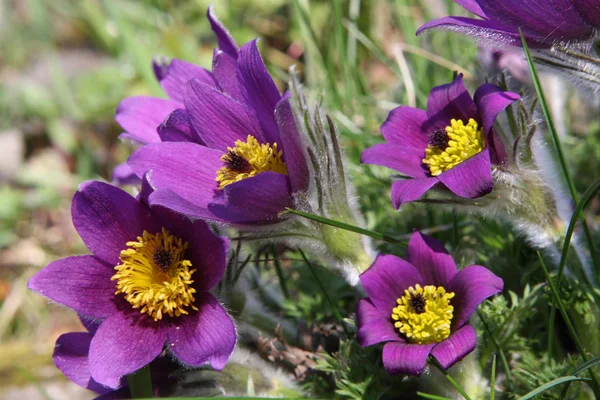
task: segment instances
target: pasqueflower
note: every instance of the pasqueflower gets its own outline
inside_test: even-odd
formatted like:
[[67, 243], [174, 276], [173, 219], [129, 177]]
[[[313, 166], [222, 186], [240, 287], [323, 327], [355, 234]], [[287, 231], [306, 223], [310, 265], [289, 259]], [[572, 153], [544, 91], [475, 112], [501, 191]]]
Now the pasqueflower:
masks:
[[435, 186], [442, 186], [459, 196], [465, 198], [477, 198], [489, 193], [493, 187], [491, 164], [503, 164], [506, 158], [503, 145], [494, 134], [493, 126], [498, 114], [513, 102], [520, 98], [517, 94], [503, 91], [493, 84], [486, 84], [478, 88], [473, 100], [462, 82], [462, 76], [458, 76], [452, 83], [436, 87], [430, 92], [426, 111], [406, 106], [400, 106], [391, 111], [387, 119], [381, 127], [381, 131], [387, 143], [376, 145], [364, 151], [361, 157], [362, 163], [382, 165], [398, 171], [411, 178], [395, 181], [392, 186], [392, 202], [397, 209], [403, 203], [417, 200], [426, 192]]
[[29, 280], [29, 288], [56, 302], [72, 308], [84, 317], [101, 323], [90, 342], [88, 363], [90, 376], [96, 382], [107, 387], [118, 388], [122, 376], [132, 373], [148, 364], [166, 349], [182, 362], [189, 365], [209, 365], [215, 369], [223, 369], [237, 342], [234, 323], [224, 309], [209, 291], [219, 282], [225, 270], [228, 241], [215, 235], [203, 221], [197, 220], [193, 222], [160, 208], [151, 209], [145, 203], [145, 190], [138, 201], [122, 190], [104, 183], [92, 181], [83, 184], [73, 198], [72, 215], [74, 225], [84, 242], [93, 254], [68, 257], [53, 262]]
[[[115, 119], [125, 131], [119, 138], [140, 145], [163, 142], [191, 142], [203, 145], [204, 143], [191, 124], [184, 103], [185, 84], [194, 78], [209, 86], [231, 95], [238, 95], [237, 86], [235, 82], [235, 65], [238, 51], [237, 46], [227, 30], [216, 17], [212, 5], [207, 12], [207, 17], [218, 41], [218, 47], [214, 52], [212, 72], [194, 64], [178, 59], [173, 59], [168, 62], [156, 59], [153, 63], [153, 69], [156, 77], [164, 91], [168, 95], [168, 99], [145, 96], [136, 96], [123, 99], [117, 109]], [[117, 166], [113, 172], [113, 179], [116, 183], [123, 184], [139, 182], [139, 178], [135, 175], [128, 164], [124, 163]]]
[[166, 142], [150, 144], [138, 149], [127, 162], [140, 178], [149, 172], [149, 180], [156, 191], [150, 197], [150, 203], [160, 205], [193, 217], [242, 225], [258, 225], [280, 222], [280, 212], [293, 205], [293, 193], [306, 191], [309, 175], [301, 137], [297, 129], [288, 95], [281, 96], [266, 68], [254, 40], [244, 45], [235, 59], [232, 54], [221, 53], [222, 60], [226, 60], [233, 69], [222, 80], [229, 80], [230, 88], [225, 91], [194, 78], [185, 85], [183, 100], [190, 124], [190, 130], [196, 131], [203, 144], [188, 142]]
[[407, 260], [391, 255], [379, 255], [371, 267], [360, 276], [360, 280], [369, 298], [359, 301], [357, 314], [358, 324], [357, 339], [362, 347], [383, 343], [383, 365], [390, 374], [420, 375], [426, 366], [428, 357], [433, 356], [446, 370], [476, 348], [476, 334], [468, 320], [479, 304], [489, 297], [503, 290], [503, 281], [483, 266], [473, 265], [458, 271], [453, 259], [439, 241], [415, 231], [409, 242]]
[[521, 47], [519, 28], [521, 29], [529, 47], [533, 50], [534, 60], [545, 67], [556, 70], [579, 79], [580, 82], [593, 84], [592, 89], [597, 90], [600, 83], [600, 60], [598, 56], [598, 30], [600, 26], [600, 2], [596, 0], [554, 0], [550, 1], [528, 0], [455, 0], [455, 2], [482, 19], [478, 19], [452, 16], [440, 18], [427, 23], [417, 30], [417, 35], [429, 29], [441, 29], [450, 30], [465, 34], [495, 47], [502, 44]]

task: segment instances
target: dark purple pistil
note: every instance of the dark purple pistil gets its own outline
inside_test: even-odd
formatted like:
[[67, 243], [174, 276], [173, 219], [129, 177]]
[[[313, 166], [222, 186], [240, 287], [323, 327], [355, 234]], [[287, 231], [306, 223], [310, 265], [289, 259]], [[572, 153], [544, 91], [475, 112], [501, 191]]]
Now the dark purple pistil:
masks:
[[448, 147], [448, 144], [449, 138], [446, 132], [440, 129], [436, 129], [428, 134], [428, 141], [429, 145], [430, 145], [437, 148], [444, 149]]
[[426, 301], [422, 294], [420, 293], [416, 293], [418, 294], [411, 293], [411, 296], [409, 300], [409, 304], [417, 314], [421, 314], [425, 312], [425, 309]]
[[239, 173], [248, 173], [252, 171], [252, 167], [246, 159], [232, 151], [229, 151], [226, 158], [224, 162], [225, 166], [230, 170]]
[[168, 269], [171, 264], [173, 260], [173, 256], [171, 252], [167, 250], [163, 249], [158, 249], [155, 253], [153, 257], [154, 262], [160, 267], [163, 271]]

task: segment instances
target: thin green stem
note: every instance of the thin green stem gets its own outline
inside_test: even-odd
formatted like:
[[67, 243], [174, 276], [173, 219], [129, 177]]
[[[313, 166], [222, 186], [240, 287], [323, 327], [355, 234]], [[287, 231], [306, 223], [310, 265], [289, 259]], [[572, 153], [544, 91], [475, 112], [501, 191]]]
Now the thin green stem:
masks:
[[443, 373], [446, 378], [462, 396], [463, 396], [465, 400], [472, 400], [461, 386], [439, 363], [434, 357], [430, 357], [430, 362], [434, 365]]
[[285, 298], [289, 298], [289, 293], [284, 275], [283, 276], [283, 271], [280, 264], [277, 251], [275, 246], [273, 244], [271, 247], [275, 269], [278, 276], [279, 281], [282, 292]]
[[133, 398], [154, 398], [153, 393], [150, 370], [150, 368], [147, 364], [146, 366], [135, 372], [131, 374], [127, 375], [127, 379], [132, 399]]
[[342, 327], [347, 337], [351, 336], [350, 335], [346, 327], [336, 304], [332, 301], [318, 276], [314, 270], [312, 263], [310, 262], [301, 249], [298, 249], [305, 263], [308, 267], [320, 288], [324, 296], [330, 305], [338, 321]]
[[[578, 203], [579, 199], [572, 176], [567, 164], [559, 137], [555, 128], [537, 72], [529, 49], [522, 31], [519, 27], [522, 43], [529, 66], [530, 71], [542, 112], [544, 115], [555, 149], [560, 165], [568, 185], [570, 193], [575, 202]], [[595, 250], [592, 237], [591, 232], [583, 215], [580, 217], [583, 228], [589, 247], [594, 271], [599, 272], [598, 268], [599, 264]]]
[[452, 400], [450, 398], [434, 395], [433, 395], [417, 391], [416, 394], [421, 397], [428, 399], [437, 400]]
[[495, 391], [496, 371], [496, 356], [495, 354], [493, 355], [492, 364], [491, 376], [490, 387], [490, 400], [495, 400]]
[[500, 359], [502, 363], [502, 366], [505, 372], [509, 387], [513, 392], [515, 388], [513, 383], [511, 370], [505, 355], [497, 339], [489, 327], [489, 326], [479, 311], [478, 310], [477, 314], [483, 325], [485, 330], [492, 340], [500, 356]]
[[387, 242], [406, 246], [407, 242], [381, 233], [362, 228], [339, 221], [338, 221], [321, 216], [288, 208], [281, 213], [292, 213], [311, 220], [324, 224], [336, 227], [374, 238], [375, 239], [382, 240]]
[[[544, 273], [546, 277], [547, 282], [550, 287], [552, 294], [566, 325], [570, 335], [574, 342], [581, 356], [586, 363], [588, 360], [584, 348], [571, 321], [554, 284], [551, 279], [547, 268], [539, 251], [537, 253]], [[597, 396], [600, 394], [600, 385], [592, 371], [588, 370], [593, 382], [593, 389]]]

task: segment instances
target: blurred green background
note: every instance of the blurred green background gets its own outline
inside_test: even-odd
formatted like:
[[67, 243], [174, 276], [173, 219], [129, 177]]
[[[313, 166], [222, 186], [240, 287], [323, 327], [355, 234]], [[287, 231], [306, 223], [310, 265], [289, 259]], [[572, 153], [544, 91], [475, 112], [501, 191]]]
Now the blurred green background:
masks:
[[[154, 56], [177, 57], [210, 68], [213, 48], [217, 45], [205, 16], [209, 1], [199, 0], [1, 0], [0, 13], [0, 398], [39, 399], [92, 398], [91, 394], [67, 381], [50, 362], [55, 339], [62, 333], [81, 329], [74, 312], [52, 304], [25, 289], [27, 280], [41, 268], [57, 258], [86, 251], [70, 222], [70, 200], [79, 183], [90, 178], [110, 181], [111, 168], [126, 159], [133, 147], [117, 140], [121, 130], [112, 118], [120, 99], [135, 95], [164, 96], [152, 74], [151, 61]], [[258, 36], [263, 57], [281, 89], [285, 89], [288, 68], [295, 63], [312, 95], [323, 98], [343, 137], [350, 168], [369, 228], [400, 237], [409, 234], [413, 228], [427, 228], [445, 237], [464, 262], [492, 262], [497, 272], [519, 263], [525, 266], [511, 287], [520, 288], [536, 268], [535, 255], [506, 228], [495, 222], [442, 213], [419, 205], [407, 207], [403, 213], [395, 213], [389, 203], [390, 171], [381, 168], [359, 166], [360, 151], [380, 141], [379, 127], [390, 110], [399, 104], [424, 107], [431, 87], [451, 81], [454, 71], [463, 72], [471, 87], [484, 81], [484, 72], [477, 61], [478, 48], [466, 38], [439, 32], [420, 39], [413, 35], [418, 25], [438, 16], [464, 14], [464, 10], [447, 0], [351, 0], [347, 1], [287, 0], [214, 0], [215, 10], [239, 45]], [[566, 143], [577, 172], [583, 171], [577, 182], [582, 191], [597, 176], [600, 147], [597, 142], [598, 123], [590, 120], [580, 99], [572, 100], [565, 88], [566, 106], [579, 112], [566, 114]], [[597, 215], [598, 204], [593, 204], [590, 215]], [[476, 251], [484, 245], [488, 247], [484, 255]]]

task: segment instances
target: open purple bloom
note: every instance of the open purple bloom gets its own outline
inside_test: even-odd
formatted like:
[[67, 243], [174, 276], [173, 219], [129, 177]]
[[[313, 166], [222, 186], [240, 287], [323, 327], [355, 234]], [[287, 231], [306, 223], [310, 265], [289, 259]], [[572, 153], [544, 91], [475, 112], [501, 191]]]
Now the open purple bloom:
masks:
[[392, 110], [380, 129], [387, 143], [375, 145], [362, 153], [361, 162], [385, 166], [398, 171], [411, 178], [395, 181], [392, 187], [392, 199], [395, 209], [406, 202], [418, 200], [427, 191], [437, 185], [442, 185], [458, 196], [465, 198], [477, 198], [489, 193], [493, 187], [491, 164], [502, 164], [506, 162], [502, 144], [494, 135], [493, 126], [498, 114], [513, 102], [520, 98], [517, 94], [503, 91], [493, 84], [486, 84], [478, 88], [472, 100], [460, 76], [451, 83], [436, 87], [430, 92], [426, 111], [406, 106], [401, 106]]
[[296, 126], [289, 95], [281, 96], [261, 57], [255, 40], [246, 44], [238, 51], [232, 40], [226, 45], [219, 43], [223, 50], [215, 55], [215, 66], [224, 64], [218, 73], [214, 66], [213, 72], [219, 84], [217, 88], [197, 79], [190, 80], [185, 86], [183, 101], [189, 122], [188, 130], [196, 132], [200, 140], [193, 142], [165, 142], [149, 144], [137, 150], [128, 160], [128, 164], [139, 177], [149, 174], [149, 181], [156, 191], [148, 198], [151, 204], [160, 205], [192, 217], [241, 225], [259, 225], [280, 222], [279, 212], [293, 205], [293, 193], [306, 190], [308, 183], [308, 171], [301, 138]]
[[[237, 59], [237, 47], [225, 27], [218, 20], [211, 5], [208, 10], [207, 17], [218, 40], [219, 49], [215, 50], [212, 72], [196, 65], [179, 59], [174, 59], [169, 62], [158, 60], [153, 61], [153, 69], [156, 77], [164, 91], [168, 95], [168, 99], [145, 96], [135, 96], [124, 99], [117, 108], [115, 119], [125, 131], [119, 138], [141, 145], [163, 142], [190, 142], [203, 145], [204, 143], [189, 121], [189, 117], [185, 108], [184, 101], [185, 86], [190, 80], [195, 79], [210, 87], [232, 95], [238, 94], [236, 85], [231, 82], [235, 80], [235, 63]], [[113, 172], [114, 183], [123, 184], [139, 183], [139, 179], [126, 162], [117, 166]]]
[[52, 262], [29, 281], [29, 288], [59, 303], [72, 308], [85, 318], [101, 323], [90, 342], [88, 364], [91, 379], [106, 387], [117, 388], [122, 376], [132, 373], [154, 360], [165, 348], [183, 363], [190, 365], [210, 364], [212, 368], [220, 370], [224, 367], [235, 346], [236, 334], [233, 322], [224, 309], [209, 291], [219, 282], [225, 270], [228, 241], [215, 235], [205, 223], [199, 220], [192, 222], [161, 208], [149, 208], [144, 202], [145, 189], [140, 202], [118, 188], [100, 182], [91, 181], [83, 184], [73, 198], [72, 215], [74, 225], [84, 242], [93, 254], [69, 257]]
[[504, 282], [485, 267], [474, 265], [458, 271], [454, 261], [440, 242], [416, 231], [409, 242], [407, 260], [391, 255], [379, 255], [371, 267], [359, 277], [368, 297], [359, 302], [357, 314], [358, 324], [357, 340], [362, 347], [383, 343], [383, 364], [390, 374], [400, 374], [420, 375], [426, 366], [428, 357], [433, 356], [446, 370], [469, 353], [476, 347], [476, 333], [468, 321], [471, 315], [485, 299], [502, 291]]
[[426, 30], [434, 28], [453, 30], [474, 37], [492, 42], [501, 42], [516, 46], [522, 46], [518, 28], [521, 28], [529, 46], [533, 48], [551, 48], [556, 42], [586, 41], [595, 36], [597, 28], [600, 28], [600, 3], [596, 0], [556, 0], [550, 1], [528, 0], [455, 0], [455, 2], [482, 19], [478, 19], [450, 16], [430, 21], [418, 29], [417, 35]]

